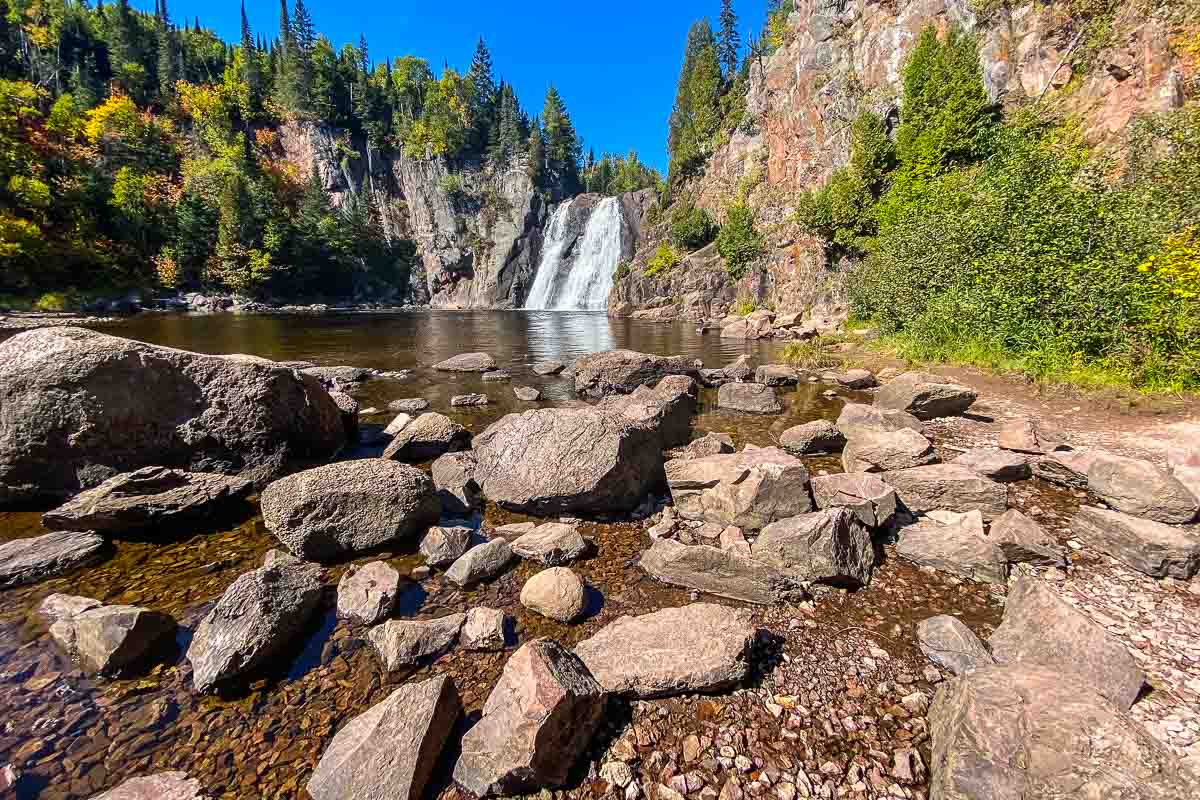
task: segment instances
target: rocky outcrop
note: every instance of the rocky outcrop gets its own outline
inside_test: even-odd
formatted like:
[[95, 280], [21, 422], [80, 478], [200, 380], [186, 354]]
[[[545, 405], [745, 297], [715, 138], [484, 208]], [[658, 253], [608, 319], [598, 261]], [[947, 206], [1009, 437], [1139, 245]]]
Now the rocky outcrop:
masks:
[[14, 540], [0, 544], [0, 588], [18, 586], [30, 583], [99, 561], [104, 555], [105, 541], [101, 536], [90, 532], [52, 532], [36, 537]]
[[152, 465], [234, 475], [263, 484], [290, 470], [332, 457], [346, 442], [339, 408], [315, 379], [270, 362], [236, 360], [158, 347], [77, 328], [59, 327], [20, 333], [0, 345], [0, 504], [68, 496], [120, 474]]

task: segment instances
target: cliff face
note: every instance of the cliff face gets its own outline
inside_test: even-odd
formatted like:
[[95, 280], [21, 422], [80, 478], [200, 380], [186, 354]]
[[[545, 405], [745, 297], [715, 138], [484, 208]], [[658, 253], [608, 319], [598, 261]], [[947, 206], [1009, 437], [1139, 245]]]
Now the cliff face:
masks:
[[752, 64], [745, 122], [709, 160], [702, 175], [683, 192], [720, 222], [731, 200], [744, 192], [768, 247], [761, 268], [734, 282], [713, 249], [705, 248], [665, 275], [644, 277], [645, 264], [667, 232], [665, 222], [648, 230], [631, 270], [615, 286], [609, 305], [615, 312], [655, 318], [705, 319], [723, 316], [736, 298], [786, 311], [827, 310], [841, 305], [845, 265], [828, 268], [819, 244], [802, 235], [788, 220], [797, 193], [820, 185], [849, 158], [849, 125], [862, 110], [872, 109], [886, 118], [898, 119], [902, 67], [920, 32], [930, 23], [943, 30], [953, 24], [978, 34], [981, 64], [990, 96], [1009, 106], [1040, 99], [1058, 112], [1078, 119], [1092, 143], [1116, 143], [1136, 114], [1179, 107], [1186, 97], [1187, 67], [1172, 49], [1173, 23], [1166, 14], [1147, 14], [1141, 3], [1129, 2], [1112, 22], [1110, 44], [1092, 55], [1087, 74], [1074, 75], [1071, 65], [1088, 42], [1061, 0], [1033, 3], [981, 17], [967, 0], [796, 0], [784, 43], [768, 58]]

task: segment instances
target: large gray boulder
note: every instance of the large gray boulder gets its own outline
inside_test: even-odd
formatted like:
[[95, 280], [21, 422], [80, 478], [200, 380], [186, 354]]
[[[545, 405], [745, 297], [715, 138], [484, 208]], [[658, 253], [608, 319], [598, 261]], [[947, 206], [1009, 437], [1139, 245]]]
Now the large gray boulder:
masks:
[[938, 510], [947, 510], [959, 513], [976, 510], [981, 512], [985, 521], [1000, 516], [1007, 508], [1007, 490], [1004, 485], [987, 479], [959, 465], [949, 464], [935, 464], [883, 473], [882, 480], [894, 488], [899, 499], [908, 510], [918, 514]]
[[672, 375], [666, 377], [653, 388], [639, 386], [631, 394], [608, 396], [596, 406], [601, 409], [618, 413], [637, 425], [645, 427], [656, 432], [663, 448], [670, 448], [686, 444], [690, 440], [692, 417], [695, 411], [698, 388], [694, 380], [684, 375]]
[[662, 449], [657, 431], [632, 423], [622, 415], [591, 408], [554, 408], [507, 415], [475, 438], [477, 464], [474, 475], [486, 498], [506, 508], [542, 516], [607, 513], [631, 510], [640, 504], [652, 489], [663, 482]]
[[413, 467], [381, 459], [363, 459], [327, 465], [301, 472], [273, 482], [262, 494], [261, 505], [265, 526], [290, 552], [304, 560], [325, 561], [413, 538], [440, 517], [441, 505], [429, 476]]
[[527, 580], [520, 593], [520, 603], [527, 609], [548, 618], [564, 623], [569, 623], [581, 616], [586, 609], [586, 588], [582, 579], [567, 567], [552, 567], [534, 575]]
[[718, 389], [717, 407], [721, 409], [760, 414], [776, 414], [784, 410], [773, 387], [755, 383], [728, 383]]
[[661, 538], [653, 541], [651, 547], [643, 553], [639, 563], [640, 567], [651, 576], [666, 583], [750, 603], [769, 605], [785, 600], [802, 598], [805, 594], [799, 579], [776, 567], [753, 559], [734, 551], [706, 545], [687, 545], [671, 539]]
[[434, 460], [445, 454], [470, 449], [471, 435], [467, 430], [444, 415], [434, 412], [428, 412], [420, 415], [397, 432], [383, 453], [382, 458], [413, 464]]
[[476, 352], [461, 354], [445, 360], [434, 365], [434, 369], [440, 371], [474, 373], [482, 373], [491, 371], [496, 369], [496, 362], [489, 354]]
[[453, 773], [456, 782], [479, 797], [522, 794], [563, 785], [602, 721], [606, 694], [577, 656], [548, 639], [537, 639], [522, 646], [508, 659], [500, 678], [484, 706], [480, 721], [463, 736], [460, 756]]
[[347, 800], [354, 797], [364, 800], [421, 800], [426, 785], [461, 713], [461, 704], [452, 679], [444, 675], [400, 686], [385, 699], [341, 727], [322, 755], [307, 784], [308, 794], [315, 800]]
[[173, 645], [176, 626], [175, 620], [165, 613], [128, 605], [114, 605], [93, 607], [57, 620], [50, 628], [50, 635], [87, 672], [110, 676], [126, 675], [147, 666], [154, 657]]
[[61, 327], [26, 331], [0, 344], [0, 504], [61, 499], [96, 485], [113, 476], [152, 465], [236, 475], [262, 485], [287, 471], [331, 458], [346, 442], [339, 409], [317, 380], [272, 362], [237, 360], [148, 345], [79, 328]]
[[1200, 511], [1200, 500], [1177, 479], [1165, 471], [1146, 461], [1104, 452], [1096, 452], [1087, 470], [1088, 489], [1115, 510], [1158, 522], [1181, 524], [1192, 522]]
[[43, 515], [43, 526], [53, 530], [88, 530], [111, 533], [134, 532], [158, 526], [215, 517], [234, 507], [253, 489], [253, 483], [242, 478], [215, 473], [193, 473], [162, 467], [146, 467], [131, 473], [118, 475], [76, 496], [60, 507]]
[[511, 542], [513, 552], [518, 556], [550, 566], [559, 566], [571, 563], [585, 554], [588, 548], [588, 543], [582, 536], [575, 525], [554, 522], [541, 525], [531, 531], [520, 536]]
[[58, 531], [31, 538], [11, 540], [0, 545], [0, 588], [14, 587], [30, 583], [99, 561], [104, 556], [105, 540], [96, 533]]
[[91, 609], [101, 607], [100, 601], [90, 598], [59, 593], [55, 593], [46, 597], [38, 607], [37, 614], [50, 625], [60, 620], [67, 619]]
[[446, 579], [459, 587], [466, 587], [491, 578], [501, 573], [507, 566], [514, 556], [511, 545], [501, 537], [472, 548], [454, 562], [447, 570], [445, 574]]
[[780, 446], [792, 455], [806, 455], [841, 452], [846, 443], [846, 438], [836, 426], [828, 420], [815, 420], [807, 423], [789, 428], [780, 435]]
[[576, 391], [581, 394], [597, 398], [612, 394], [630, 394], [639, 386], [652, 386], [668, 375], [685, 375], [698, 379], [698, 368], [689, 360], [681, 356], [664, 357], [625, 350], [614, 350], [587, 355], [576, 360], [574, 366], [574, 381]]
[[1194, 796], [1195, 778], [1164, 745], [1156, 741], [1141, 724], [1080, 682], [1051, 669], [1025, 664], [979, 668], [941, 686], [929, 711], [933, 753], [930, 796], [942, 800], [980, 800], [984, 798], [1108, 798], [1126, 800], [1176, 800]]
[[90, 800], [207, 800], [210, 796], [204, 790], [198, 779], [189, 778], [186, 772], [175, 771], [159, 773], [154, 775], [132, 778], [109, 790], [94, 796]]
[[1177, 527], [1100, 508], [1085, 506], [1080, 508], [1070, 524], [1072, 532], [1081, 540], [1093, 547], [1115, 558], [1133, 569], [1153, 577], [1171, 577], [1186, 581], [1195, 575], [1200, 567], [1200, 535]]
[[1008, 595], [1002, 623], [988, 640], [996, 663], [1043, 667], [1057, 671], [1062, 680], [1079, 689], [1093, 691], [1106, 698], [1123, 711], [1129, 710], [1144, 685], [1144, 674], [1124, 644], [1061, 598], [1043, 582], [1029, 577], [1019, 579]]
[[308, 624], [317, 608], [321, 592], [320, 569], [313, 564], [281, 564], [262, 567], [242, 575], [233, 582], [197, 627], [187, 653], [193, 672], [193, 682], [198, 692], [206, 692], [219, 684], [255, 671], [276, 658]]
[[977, 396], [973, 389], [946, 381], [937, 376], [921, 373], [904, 373], [877, 390], [873, 404], [880, 409], [906, 412], [922, 420], [961, 415], [975, 402]]
[[778, 521], [764, 527], [752, 546], [752, 558], [777, 566], [801, 581], [857, 586], [869, 583], [875, 560], [875, 554], [870, 532], [850, 509], [835, 507]]
[[885, 526], [895, 514], [897, 501], [895, 490], [882, 481], [878, 476], [866, 473], [843, 473], [815, 477], [810, 480], [816, 507], [821, 509], [843, 507], [851, 510], [864, 525], [872, 528]]
[[453, 515], [466, 515], [479, 507], [482, 501], [481, 490], [474, 476], [476, 464], [474, 454], [470, 452], [457, 452], [444, 454], [434, 461], [431, 467], [431, 475], [444, 512]]
[[938, 459], [931, 442], [921, 433], [908, 429], [901, 429], [893, 431], [857, 430], [848, 439], [842, 451], [842, 466], [847, 473], [864, 472], [885, 472], [910, 468], [935, 463]]
[[575, 652], [605, 691], [631, 698], [652, 698], [683, 694], [721, 692], [740, 684], [747, 674], [752, 646], [758, 633], [747, 611], [708, 603], [694, 603], [680, 608], [670, 608], [639, 616], [622, 616], [576, 646]]
[[863, 404], [847, 403], [842, 409], [837, 420], [836, 425], [843, 435], [848, 438], [862, 431], [891, 431], [906, 429], [921, 432], [924, 426], [920, 420], [904, 411], [882, 409]]
[[1007, 562], [999, 546], [985, 537], [982, 516], [977, 510], [964, 514], [955, 514], [951, 512], [935, 512], [929, 517], [902, 529], [896, 549], [898, 556], [913, 563], [946, 572], [974, 582], [1004, 584], [1007, 578]]
[[1038, 523], [1017, 509], [1010, 509], [992, 523], [988, 536], [1001, 550], [1009, 563], [1030, 563], [1038, 566], [1051, 567], [1066, 566], [1066, 557], [1064, 551], [1053, 538], [1044, 531]]
[[995, 663], [985, 644], [963, 623], [958, 618], [947, 615], [938, 615], [924, 620], [917, 625], [917, 638], [920, 649], [932, 661], [956, 675], [984, 666], [990, 666]]
[[465, 614], [459, 613], [432, 620], [390, 620], [370, 629], [367, 637], [386, 670], [393, 671], [416, 664], [424, 660], [433, 659], [450, 649], [457, 639], [466, 619]]
[[775, 521], [811, 511], [813, 506], [809, 491], [809, 475], [802, 461], [778, 448], [761, 448], [738, 453], [697, 458], [672, 459], [665, 466], [666, 476], [676, 512], [685, 519], [712, 522], [724, 526], [733, 525], [753, 532]]
[[392, 613], [399, 593], [400, 579], [399, 572], [385, 562], [377, 561], [360, 566], [351, 566], [343, 574], [338, 584], [337, 603], [337, 618], [363, 625], [373, 625], [387, 618]]

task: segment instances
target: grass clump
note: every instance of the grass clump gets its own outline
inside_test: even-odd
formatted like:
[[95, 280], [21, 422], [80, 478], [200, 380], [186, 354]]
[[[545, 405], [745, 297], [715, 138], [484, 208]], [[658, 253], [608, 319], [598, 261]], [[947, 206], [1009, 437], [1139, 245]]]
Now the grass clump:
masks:
[[643, 273], [645, 277], [655, 277], [669, 271], [679, 264], [681, 259], [679, 255], [668, 242], [661, 242], [655, 253], [648, 261], [647, 268]]

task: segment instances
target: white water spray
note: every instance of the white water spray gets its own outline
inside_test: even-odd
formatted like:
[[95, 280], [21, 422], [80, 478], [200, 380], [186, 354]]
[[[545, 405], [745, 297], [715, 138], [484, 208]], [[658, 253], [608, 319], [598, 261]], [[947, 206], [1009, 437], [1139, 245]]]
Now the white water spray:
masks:
[[547, 228], [542, 259], [526, 302], [526, 308], [540, 310], [604, 310], [613, 284], [613, 275], [622, 255], [622, 213], [619, 200], [613, 196], [600, 201], [592, 211], [567, 272], [563, 273], [562, 264], [567, 235], [566, 224], [570, 201], [561, 204], [555, 211]]

